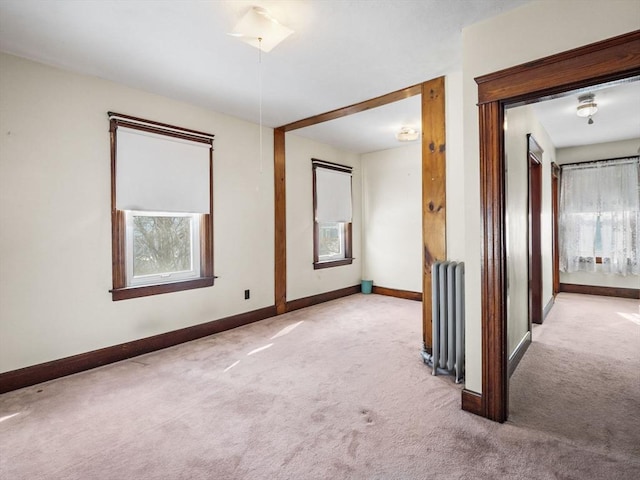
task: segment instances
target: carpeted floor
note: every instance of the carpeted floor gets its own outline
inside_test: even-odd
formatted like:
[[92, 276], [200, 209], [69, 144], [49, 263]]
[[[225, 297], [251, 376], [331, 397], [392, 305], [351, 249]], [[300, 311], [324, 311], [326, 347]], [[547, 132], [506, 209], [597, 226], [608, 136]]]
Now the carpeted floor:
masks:
[[510, 381], [510, 422], [516, 426], [547, 433], [563, 441], [569, 441], [582, 448], [608, 452], [618, 458], [640, 459], [640, 314], [639, 301], [606, 297], [571, 294], [560, 294], [543, 325], [534, 325], [532, 343]]
[[460, 410], [460, 388], [448, 377], [433, 377], [420, 360], [421, 303], [387, 297], [359, 294], [274, 318], [194, 342], [0, 396], [0, 479], [403, 479], [640, 479], [638, 369], [640, 362], [637, 301], [613, 300], [613, 311], [602, 298], [562, 294], [544, 325], [534, 330], [534, 342], [512, 378], [511, 420], [502, 426]]

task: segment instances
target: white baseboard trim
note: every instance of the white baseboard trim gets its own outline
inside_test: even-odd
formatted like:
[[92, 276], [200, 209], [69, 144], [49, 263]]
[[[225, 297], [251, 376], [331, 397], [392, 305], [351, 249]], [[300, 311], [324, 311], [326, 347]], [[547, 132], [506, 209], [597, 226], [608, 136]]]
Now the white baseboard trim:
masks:
[[517, 367], [525, 353], [531, 343], [532, 336], [531, 332], [527, 332], [523, 337], [508, 359], [508, 377], [512, 377], [511, 376]]
[[543, 320], [546, 319], [547, 316], [554, 304], [555, 298], [552, 296], [549, 301], [546, 305], [543, 310]]

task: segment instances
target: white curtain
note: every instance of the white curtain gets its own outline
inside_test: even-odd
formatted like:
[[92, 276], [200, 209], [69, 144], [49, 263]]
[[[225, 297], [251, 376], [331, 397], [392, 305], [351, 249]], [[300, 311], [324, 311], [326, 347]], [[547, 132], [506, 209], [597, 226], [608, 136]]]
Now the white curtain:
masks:
[[640, 179], [638, 157], [619, 161], [597, 162], [588, 164], [563, 167], [561, 180], [559, 232], [560, 254], [560, 268], [561, 272], [596, 271], [596, 257], [602, 257], [602, 272], [623, 275], [640, 275], [640, 267], [638, 253], [640, 197]]

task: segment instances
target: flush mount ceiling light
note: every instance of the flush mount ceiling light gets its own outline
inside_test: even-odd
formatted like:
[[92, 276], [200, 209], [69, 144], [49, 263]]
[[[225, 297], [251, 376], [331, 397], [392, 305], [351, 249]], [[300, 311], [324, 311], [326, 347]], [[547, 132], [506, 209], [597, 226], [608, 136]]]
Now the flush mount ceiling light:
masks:
[[292, 33], [294, 31], [281, 24], [265, 9], [261, 7], [254, 6], [246, 13], [236, 25], [233, 30], [229, 35], [236, 37], [248, 44], [257, 48], [264, 52], [269, 52]]
[[576, 112], [579, 117], [585, 118], [589, 118], [588, 124], [593, 124], [593, 121], [592, 117], [598, 110], [597, 104], [595, 102], [595, 94], [586, 94], [578, 97], [579, 104]]
[[400, 131], [396, 133], [396, 139], [401, 142], [406, 142], [413, 141], [417, 140], [420, 134], [419, 130], [411, 127], [403, 126]]

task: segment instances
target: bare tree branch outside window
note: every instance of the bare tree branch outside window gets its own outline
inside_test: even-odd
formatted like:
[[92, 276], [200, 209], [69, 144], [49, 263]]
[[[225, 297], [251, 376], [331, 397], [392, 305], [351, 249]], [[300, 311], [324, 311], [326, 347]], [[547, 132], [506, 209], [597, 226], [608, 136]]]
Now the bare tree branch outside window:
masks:
[[175, 217], [165, 216], [134, 216], [133, 259], [133, 270], [134, 276], [138, 276], [185, 271], [192, 269], [191, 226], [191, 218], [182, 216]]

